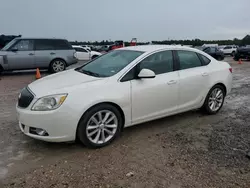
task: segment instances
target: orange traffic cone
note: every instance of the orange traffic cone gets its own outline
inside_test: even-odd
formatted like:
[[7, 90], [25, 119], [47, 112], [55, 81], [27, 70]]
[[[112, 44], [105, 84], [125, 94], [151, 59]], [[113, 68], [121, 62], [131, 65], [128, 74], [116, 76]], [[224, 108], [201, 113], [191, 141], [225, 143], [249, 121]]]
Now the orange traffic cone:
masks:
[[242, 60], [240, 59], [239, 58], [238, 64], [242, 64]]
[[35, 75], [36, 79], [40, 79], [41, 77], [40, 71], [38, 67], [36, 70], [36, 77]]

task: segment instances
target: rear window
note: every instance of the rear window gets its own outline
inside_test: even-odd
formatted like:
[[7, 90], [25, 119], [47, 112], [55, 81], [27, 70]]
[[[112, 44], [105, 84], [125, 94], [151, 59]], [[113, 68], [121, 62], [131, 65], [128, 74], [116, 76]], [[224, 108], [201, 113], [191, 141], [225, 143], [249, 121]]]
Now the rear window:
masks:
[[54, 41], [53, 44], [54, 48], [57, 50], [61, 50], [74, 49], [72, 47], [67, 40], [52, 40]]

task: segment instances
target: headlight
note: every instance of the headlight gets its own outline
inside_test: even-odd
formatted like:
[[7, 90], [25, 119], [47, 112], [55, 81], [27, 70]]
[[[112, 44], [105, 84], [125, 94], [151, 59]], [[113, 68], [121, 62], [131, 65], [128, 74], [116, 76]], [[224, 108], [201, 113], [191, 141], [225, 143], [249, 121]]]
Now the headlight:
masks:
[[47, 111], [56, 109], [62, 105], [65, 100], [67, 96], [67, 94], [60, 94], [56, 95], [52, 95], [43, 97], [37, 100], [33, 106], [32, 106], [31, 110], [38, 111]]

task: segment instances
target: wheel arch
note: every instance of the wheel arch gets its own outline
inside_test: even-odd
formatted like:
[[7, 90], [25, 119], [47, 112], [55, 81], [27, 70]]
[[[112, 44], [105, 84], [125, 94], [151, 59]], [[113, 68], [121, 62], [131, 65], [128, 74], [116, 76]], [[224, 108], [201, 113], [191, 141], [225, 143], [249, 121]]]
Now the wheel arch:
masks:
[[86, 110], [82, 115], [77, 124], [76, 133], [75, 132], [76, 136], [75, 138], [78, 139], [77, 136], [78, 128], [80, 124], [80, 123], [84, 117], [87, 112], [93, 108], [95, 108], [97, 106], [104, 104], [108, 104], [114, 106], [120, 113], [122, 117], [122, 130], [123, 130], [125, 123], [125, 115], [121, 107], [117, 104], [113, 102], [109, 102], [108, 101], [104, 102], [100, 102], [96, 104], [93, 105]]
[[219, 82], [215, 84], [210, 88], [209, 92], [213, 87], [220, 85], [218, 86], [222, 86], [225, 92], [225, 95], [227, 95], [227, 90], [226, 85], [221, 82]]

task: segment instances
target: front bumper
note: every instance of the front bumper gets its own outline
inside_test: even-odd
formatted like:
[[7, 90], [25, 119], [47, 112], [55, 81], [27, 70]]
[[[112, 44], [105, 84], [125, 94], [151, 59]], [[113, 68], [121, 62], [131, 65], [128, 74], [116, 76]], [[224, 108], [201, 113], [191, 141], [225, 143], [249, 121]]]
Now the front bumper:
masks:
[[[73, 141], [75, 140], [77, 124], [77, 119], [74, 115], [70, 114], [69, 113], [70, 110], [58, 109], [51, 111], [31, 111], [28, 107], [27, 109], [23, 109], [18, 107], [16, 107], [18, 119], [19, 121], [19, 126], [22, 132], [26, 135], [33, 138], [45, 141], [52, 142], [64, 142]], [[41, 136], [32, 133], [31, 128], [36, 128], [45, 130], [48, 134], [48, 136]]]

